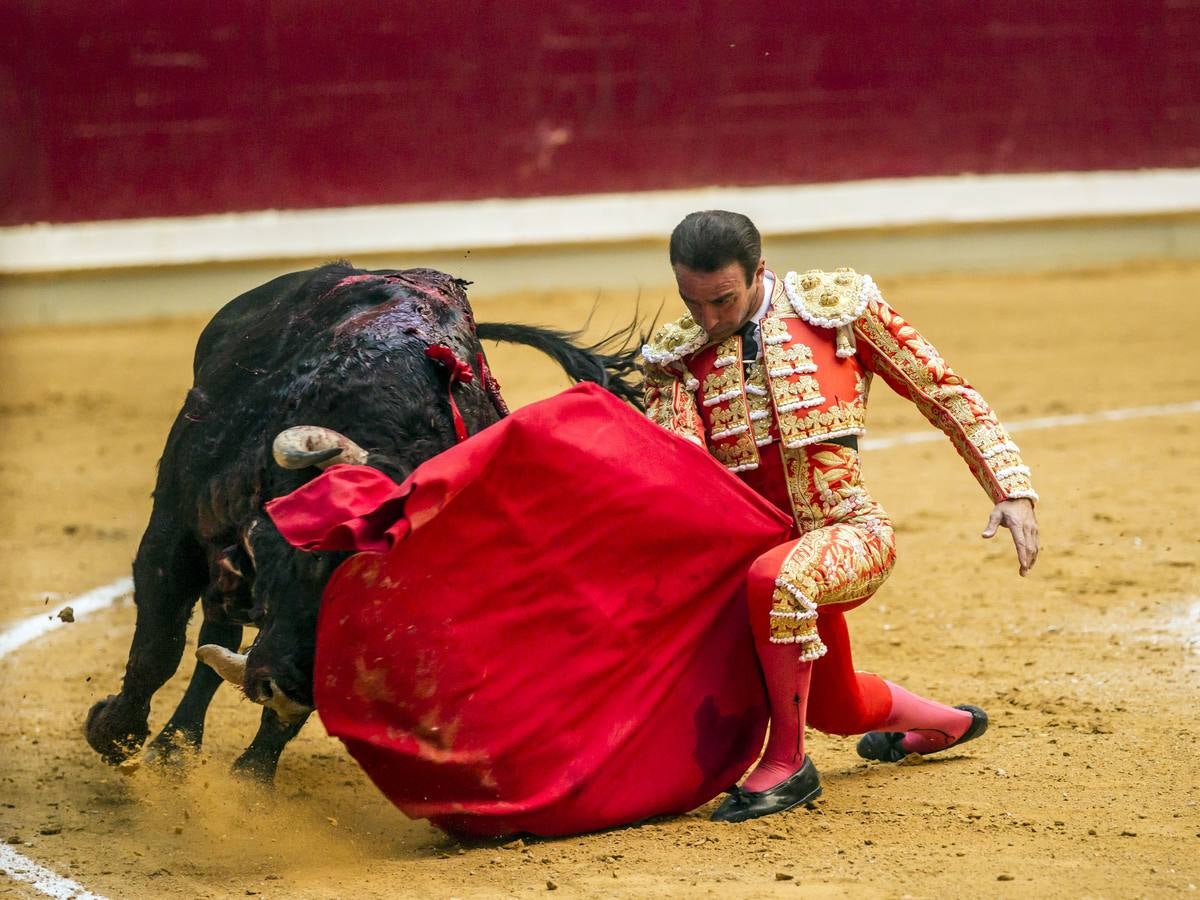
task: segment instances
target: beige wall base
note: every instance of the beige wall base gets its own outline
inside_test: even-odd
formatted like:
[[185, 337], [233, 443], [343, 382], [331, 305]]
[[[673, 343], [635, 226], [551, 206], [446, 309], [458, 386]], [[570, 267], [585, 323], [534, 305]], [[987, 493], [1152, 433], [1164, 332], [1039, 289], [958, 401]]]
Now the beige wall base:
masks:
[[[781, 270], [849, 266], [877, 277], [947, 271], [1007, 271], [1093, 268], [1146, 260], [1200, 258], [1200, 215], [948, 226], [793, 235], [768, 235], [763, 242], [768, 265]], [[241, 292], [278, 275], [324, 261], [316, 258], [309, 260], [266, 261], [9, 276], [0, 277], [0, 327], [61, 323], [90, 323], [210, 313]], [[580, 245], [557, 245], [504, 250], [358, 257], [351, 261], [364, 268], [429, 266], [473, 280], [473, 297], [550, 290], [639, 291], [650, 306], [675, 296], [663, 241]]]

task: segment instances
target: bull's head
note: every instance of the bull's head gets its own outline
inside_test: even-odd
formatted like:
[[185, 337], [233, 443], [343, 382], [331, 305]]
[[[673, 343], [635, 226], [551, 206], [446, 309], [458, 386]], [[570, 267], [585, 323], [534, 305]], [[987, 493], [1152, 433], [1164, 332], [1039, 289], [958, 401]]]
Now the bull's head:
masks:
[[[247, 654], [236, 653], [218, 645], [209, 644], [199, 647], [196, 652], [197, 658], [214, 669], [221, 677], [240, 688], [246, 689]], [[254, 696], [247, 692], [252, 699], [273, 710], [284, 724], [290, 724], [312, 711], [311, 707], [293, 700], [282, 691], [274, 678], [268, 676], [256, 687]]]
[[[273, 590], [256, 579], [254, 589], [262, 623], [258, 637], [248, 654], [239, 654], [218, 645], [203, 645], [196, 652], [197, 658], [212, 667], [221, 677], [242, 689], [246, 697], [273, 710], [285, 724], [294, 722], [311, 711], [311, 682], [319, 595], [331, 571], [331, 561], [319, 555], [302, 554], [300, 559], [291, 559], [291, 551], [273, 528], [255, 529], [252, 525], [245, 534], [245, 547], [258, 572], [271, 568], [267, 556], [293, 576], [304, 575], [283, 590]], [[359, 465], [366, 463], [368, 453], [350, 439], [332, 429], [301, 424], [278, 433], [272, 447], [274, 460], [283, 468], [300, 469], [312, 466], [323, 468], [340, 463]]]

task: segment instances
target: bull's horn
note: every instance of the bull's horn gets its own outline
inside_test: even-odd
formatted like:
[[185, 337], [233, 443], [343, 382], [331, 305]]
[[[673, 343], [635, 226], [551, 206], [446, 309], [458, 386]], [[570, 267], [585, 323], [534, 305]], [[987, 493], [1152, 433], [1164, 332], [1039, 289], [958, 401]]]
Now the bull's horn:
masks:
[[367, 462], [367, 452], [347, 437], [331, 429], [317, 426], [302, 425], [288, 428], [277, 435], [273, 443], [273, 457], [282, 468], [298, 469], [314, 466], [322, 468], [338, 463], [361, 465]]
[[196, 651], [196, 657], [216, 671], [225, 680], [240, 687], [244, 684], [246, 665], [246, 655], [236, 653], [219, 645], [208, 644], [199, 647]]

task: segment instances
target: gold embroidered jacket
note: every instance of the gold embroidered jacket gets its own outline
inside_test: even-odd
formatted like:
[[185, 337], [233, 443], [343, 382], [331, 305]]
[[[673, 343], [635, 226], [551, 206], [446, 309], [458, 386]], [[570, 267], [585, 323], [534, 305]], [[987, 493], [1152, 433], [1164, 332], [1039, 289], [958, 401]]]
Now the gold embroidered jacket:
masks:
[[642, 351], [647, 413], [652, 420], [676, 434], [707, 448], [719, 461], [735, 472], [758, 468], [759, 448], [777, 439], [787, 450], [864, 432], [866, 400], [872, 375], [879, 375], [893, 390], [914, 402], [929, 421], [946, 433], [994, 503], [1009, 498], [1037, 498], [1020, 452], [983, 398], [945, 363], [938, 351], [884, 301], [871, 277], [840, 268], [830, 273], [815, 270], [778, 278], [761, 326], [762, 361], [743, 368], [740, 335], [709, 345], [706, 334], [689, 315], [661, 327]]

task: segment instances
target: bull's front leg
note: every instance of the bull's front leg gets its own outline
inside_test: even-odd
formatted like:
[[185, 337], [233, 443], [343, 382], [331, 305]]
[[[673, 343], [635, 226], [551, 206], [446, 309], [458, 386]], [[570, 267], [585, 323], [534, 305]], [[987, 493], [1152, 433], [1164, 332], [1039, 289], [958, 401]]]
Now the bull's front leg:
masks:
[[116, 764], [136, 753], [149, 734], [148, 722], [152, 695], [176, 672], [186, 641], [186, 625], [207, 577], [207, 569], [199, 547], [171, 523], [163, 523], [156, 507], [133, 564], [137, 620], [121, 691], [95, 704], [88, 714], [85, 731], [88, 742], [109, 764]]
[[272, 709], [266, 708], [262, 713], [259, 730], [249, 747], [240, 755], [233, 765], [232, 770], [235, 774], [251, 778], [266, 784], [273, 782], [281, 753], [291, 739], [297, 735], [307, 720], [310, 713], [306, 713], [286, 725]]
[[[183, 761], [184, 751], [198, 751], [202, 744], [205, 719], [209, 704], [223, 680], [210, 666], [202, 662], [197, 662], [187, 689], [173, 714], [160, 732], [150, 743], [144, 759], [150, 763], [177, 764]], [[205, 621], [200, 628], [198, 642], [201, 646], [215, 644], [235, 652], [240, 646], [243, 630], [240, 625], [221, 622]]]

